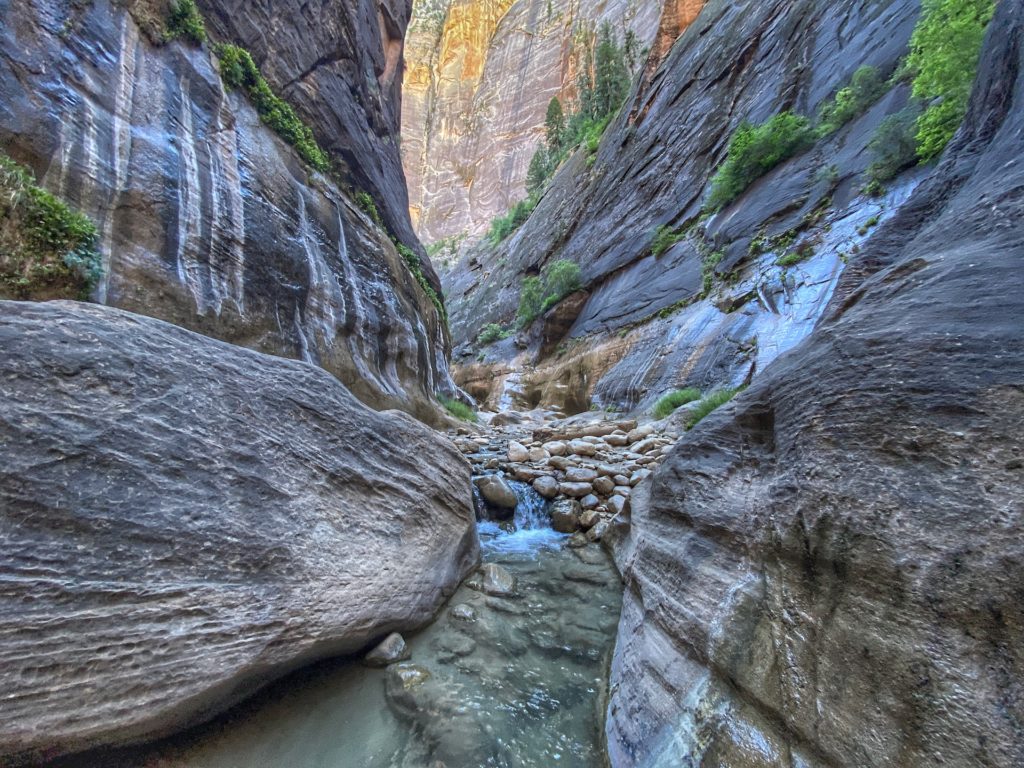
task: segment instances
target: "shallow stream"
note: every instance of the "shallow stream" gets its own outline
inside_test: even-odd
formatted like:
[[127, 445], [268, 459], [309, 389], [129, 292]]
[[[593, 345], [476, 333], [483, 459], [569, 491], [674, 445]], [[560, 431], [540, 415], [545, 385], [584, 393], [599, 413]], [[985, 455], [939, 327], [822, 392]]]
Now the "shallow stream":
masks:
[[[606, 677], [621, 601], [621, 582], [608, 556], [595, 544], [577, 550], [566, 547], [568, 537], [551, 531], [542, 499], [522, 484], [515, 484], [519, 500], [513, 533], [487, 521], [479, 524], [484, 562], [499, 563], [517, 577], [515, 597], [492, 597], [463, 584], [433, 624], [407, 638], [412, 654], [410, 661], [384, 670], [366, 668], [357, 661], [323, 663], [293, 675], [211, 724], [108, 765], [166, 768], [498, 768], [592, 768], [603, 765], [603, 718]], [[402, 680], [417, 680], [425, 670], [430, 678], [407, 686]], [[472, 621], [454, 616], [473, 613]]]

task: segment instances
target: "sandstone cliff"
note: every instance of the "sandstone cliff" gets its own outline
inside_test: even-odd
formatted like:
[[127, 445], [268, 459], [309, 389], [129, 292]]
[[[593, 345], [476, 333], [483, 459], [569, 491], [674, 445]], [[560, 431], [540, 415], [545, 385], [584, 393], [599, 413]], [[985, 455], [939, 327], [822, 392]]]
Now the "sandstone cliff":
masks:
[[543, 138], [545, 109], [554, 95], [568, 102], [575, 94], [576, 59], [582, 42], [589, 39], [601, 23], [608, 20], [623, 39], [627, 30], [635, 32], [638, 51], [653, 42], [661, 0], [605, 0], [593, 3], [564, 0], [416, 0], [408, 38], [402, 130], [402, 152], [409, 185], [412, 214], [420, 237], [428, 244], [453, 237], [482, 235], [494, 217], [503, 214], [526, 194], [524, 184], [530, 159]]
[[1016, 766], [1024, 763], [1024, 621], [1021, 481], [1024, 452], [1024, 350], [1019, 329], [1024, 310], [1024, 165], [1024, 6], [1003, 2], [991, 26], [968, 118], [936, 171], [864, 247], [864, 255], [844, 274], [824, 320], [807, 341], [773, 364], [730, 409], [716, 414], [683, 441], [634, 500], [631, 536], [619, 553], [628, 585], [613, 673], [608, 737], [613, 766], [785, 766]]
[[[451, 389], [446, 360], [448, 344], [443, 320], [388, 237], [331, 179], [315, 173], [262, 122], [244, 94], [224, 89], [210, 43], [200, 48], [179, 41], [156, 47], [122, 3], [101, 0], [83, 5], [34, 0], [0, 5], [0, 143], [9, 155], [33, 168], [45, 186], [92, 217], [99, 227], [106, 271], [96, 299], [115, 306], [158, 317], [226, 341], [320, 365], [341, 379], [360, 399], [376, 407], [399, 407], [427, 420], [433, 418], [432, 393]], [[344, 164], [342, 183], [371, 192], [387, 230], [418, 249], [409, 225], [396, 143], [402, 35], [407, 9], [354, 1], [310, 5], [202, 2], [213, 39], [250, 46], [272, 85], [292, 103], [327, 149]]]
[[335, 378], [315, 367], [242, 349], [142, 316], [88, 304], [0, 302], [4, 395], [0, 407], [0, 686], [0, 763], [154, 738], [210, 716], [289, 670], [320, 657], [354, 652], [391, 630], [425, 623], [478, 560], [468, 464], [450, 443], [404, 414], [376, 413], [357, 402]]

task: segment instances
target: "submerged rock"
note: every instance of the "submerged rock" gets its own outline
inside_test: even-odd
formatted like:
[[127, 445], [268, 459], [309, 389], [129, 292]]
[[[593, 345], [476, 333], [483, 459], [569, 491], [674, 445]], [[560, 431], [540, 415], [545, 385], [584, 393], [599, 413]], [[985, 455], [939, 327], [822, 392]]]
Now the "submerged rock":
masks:
[[482, 590], [488, 595], [504, 597], [515, 595], [516, 579], [508, 570], [499, 565], [492, 563], [487, 563], [481, 568], [482, 580]]
[[392, 633], [365, 656], [364, 662], [368, 667], [384, 667], [409, 658], [410, 652], [401, 633]]
[[0, 402], [0, 636], [0, 685], [6, 697], [0, 711], [0, 761], [156, 738], [217, 712], [287, 671], [323, 656], [356, 652], [386, 629], [417, 626], [429, 620], [479, 558], [470, 494], [469, 466], [448, 440], [407, 417], [378, 413], [361, 405], [338, 381], [320, 368], [228, 345], [165, 323], [101, 306], [70, 303], [27, 304], [0, 302], [0, 373], [4, 394]]
[[555, 531], [562, 533], [573, 533], [580, 529], [580, 516], [582, 511], [580, 503], [574, 499], [561, 499], [552, 503], [550, 511], [552, 527]]

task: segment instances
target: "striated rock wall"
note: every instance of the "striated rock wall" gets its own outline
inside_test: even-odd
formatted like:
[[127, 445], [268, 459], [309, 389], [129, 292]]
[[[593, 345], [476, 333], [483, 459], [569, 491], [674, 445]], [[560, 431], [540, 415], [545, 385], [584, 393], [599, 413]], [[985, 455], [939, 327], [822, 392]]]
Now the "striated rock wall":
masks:
[[[444, 278], [456, 348], [456, 376], [480, 354], [475, 341], [485, 323], [513, 324], [523, 280], [558, 258], [578, 262], [589, 297], [552, 357], [526, 340], [482, 349], [485, 363], [517, 370], [517, 388], [527, 392], [557, 392], [571, 378], [572, 396], [540, 402], [569, 410], [590, 403], [627, 410], [646, 409], [673, 388], [741, 385], [807, 336], [829, 301], [842, 271], [870, 236], [872, 228], [898, 211], [928, 170], [913, 170], [893, 181], [879, 198], [864, 194], [865, 172], [873, 160], [869, 145], [877, 126], [907, 103], [908, 87], [895, 84], [860, 116], [754, 183], [735, 203], [705, 221], [700, 213], [711, 176], [724, 158], [729, 139], [743, 119], [758, 123], [785, 109], [811, 116], [864, 65], [875, 66], [886, 78], [903, 56], [920, 7], [917, 0], [841, 2], [708, 3], [663, 59], [632, 91], [627, 107], [610, 126], [592, 163], [580, 151], [561, 168], [530, 219], [498, 247], [478, 242]], [[656, 256], [650, 246], [660, 225], [681, 233], [679, 241]], [[499, 400], [508, 379], [498, 374], [487, 397]], [[800, 248], [807, 257], [785, 267], [776, 262]], [[572, 371], [598, 358], [601, 367], [581, 376]], [[705, 261], [718, 260], [705, 287]], [[521, 408], [538, 404], [532, 399], [518, 398]]]
[[628, 586], [614, 665], [607, 732], [614, 766], [1016, 766], [1024, 763], [1023, 509], [1020, 489], [1024, 464], [1024, 351], [1018, 322], [1024, 311], [1024, 165], [1024, 76], [1024, 6], [1003, 1], [991, 26], [968, 118], [936, 171], [871, 239], [842, 278], [824, 320], [807, 341], [777, 361], [732, 405], [712, 415], [676, 447], [663, 468], [633, 494], [632, 532], [617, 553]]
[[355, 652], [388, 632], [424, 624], [479, 560], [468, 464], [448, 440], [402, 413], [376, 413], [357, 402], [336, 379], [317, 367], [261, 354], [201, 336], [166, 323], [102, 306], [61, 302], [43, 304], [0, 302], [0, 340], [4, 394], [0, 404], [0, 661], [0, 764], [20, 764], [100, 745], [123, 744], [155, 738], [212, 715], [293, 668], [321, 657]]
[[603, 21], [610, 21], [623, 40], [627, 29], [634, 32], [641, 47], [649, 45], [657, 32], [661, 0], [605, 0], [590, 4], [572, 0], [416, 0], [407, 42], [402, 131], [402, 151], [413, 219], [420, 237], [429, 244], [450, 237], [483, 235], [493, 218], [525, 196], [525, 177], [531, 157], [543, 138], [546, 107], [554, 95], [567, 102], [575, 95], [575, 57], [580, 41], [589, 38]]
[[[398, 407], [425, 419], [435, 418], [430, 394], [451, 389], [446, 360], [448, 345], [444, 324], [387, 237], [339, 188], [304, 165], [293, 151], [263, 125], [243, 94], [224, 91], [211, 49], [173, 43], [155, 48], [125, 9], [102, 0], [81, 7], [45, 0], [0, 5], [0, 143], [8, 154], [32, 167], [48, 188], [93, 217], [100, 229], [106, 274], [97, 299], [267, 353], [307, 360], [335, 374], [363, 401], [377, 407]], [[399, 62], [393, 42], [405, 17], [385, 4], [369, 19], [361, 4], [329, 3], [317, 11], [298, 3], [204, 3], [213, 34], [250, 46], [262, 61], [267, 75], [307, 118], [328, 147], [339, 151], [357, 178], [366, 180], [391, 228], [401, 236], [405, 204], [396, 150], [382, 150], [395, 142]], [[359, 50], [359, 68], [343, 55], [347, 44]], [[369, 88], [375, 99], [358, 95]]]

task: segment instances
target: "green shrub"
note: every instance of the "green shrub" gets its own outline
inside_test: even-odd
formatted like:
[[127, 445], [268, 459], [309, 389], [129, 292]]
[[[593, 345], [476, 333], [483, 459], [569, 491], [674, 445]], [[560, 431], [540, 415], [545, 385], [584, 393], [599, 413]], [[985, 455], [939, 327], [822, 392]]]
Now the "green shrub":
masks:
[[664, 419], [682, 405], [698, 400], [701, 396], [700, 390], [695, 388], [688, 388], [674, 391], [662, 397], [656, 404], [653, 409], [653, 416], [657, 419]]
[[563, 298], [581, 287], [580, 267], [572, 261], [562, 259], [551, 263], [544, 268], [540, 277], [527, 277], [523, 282], [520, 297], [520, 303], [517, 315], [517, 327], [526, 328], [540, 315], [546, 312], [560, 302]]
[[579, 266], [570, 260], [561, 259], [553, 262], [546, 266], [542, 274], [546, 297], [556, 297], [556, 302], [581, 288], [581, 271]]
[[849, 85], [839, 90], [833, 99], [826, 101], [819, 110], [819, 124], [817, 130], [818, 136], [828, 136], [865, 111], [882, 96], [887, 86], [876, 67], [862, 65], [853, 75]]
[[531, 324], [536, 317], [540, 314], [544, 299], [543, 288], [539, 277], [529, 276], [523, 280], [520, 296], [520, 301], [517, 316], [517, 324], [518, 328], [524, 328]]
[[378, 209], [372, 196], [368, 192], [360, 191], [355, 194], [355, 201], [359, 208], [369, 215], [372, 221], [379, 227], [383, 228], [383, 222]]
[[713, 177], [711, 183], [711, 189], [705, 208], [709, 211], [717, 211], [734, 200], [756, 180], [781, 163], [811, 146], [814, 140], [814, 133], [807, 118], [788, 112], [783, 112], [756, 126], [746, 122], [742, 123], [730, 141], [726, 160]]
[[450, 415], [462, 420], [474, 423], [478, 421], [477, 415], [472, 408], [460, 401], [452, 399], [442, 395], [438, 395], [438, 399]]
[[782, 267], [788, 267], [793, 266], [811, 257], [814, 253], [814, 246], [811, 241], [805, 240], [798, 248], [782, 256], [776, 261], [776, 265]]
[[507, 339], [512, 335], [512, 331], [501, 326], [495, 323], [486, 324], [478, 336], [478, 342], [482, 345], [489, 345], [497, 341]]
[[866, 172], [869, 180], [879, 185], [894, 178], [902, 171], [918, 163], [917, 144], [917, 121], [921, 113], [921, 106], [916, 102], [912, 102], [907, 108], [888, 117], [879, 124], [868, 146], [874, 159]]
[[31, 172], [0, 152], [0, 298], [44, 300], [61, 298], [70, 299], [87, 299], [102, 275], [102, 260], [98, 250], [98, 234], [92, 221], [37, 185]]
[[509, 236], [527, 220], [539, 201], [538, 197], [532, 195], [515, 204], [505, 216], [498, 217], [493, 220], [488, 235], [492, 243], [497, 245]]
[[714, 285], [715, 269], [719, 263], [724, 259], [724, 252], [718, 251], [706, 255], [702, 261], [702, 291], [705, 296], [709, 294]]
[[244, 90], [263, 122], [289, 144], [295, 148], [297, 152], [310, 166], [319, 171], [326, 172], [330, 166], [329, 156], [317, 142], [309, 126], [302, 122], [292, 107], [273, 93], [269, 85], [261, 75], [250, 53], [244, 49], [230, 44], [217, 46], [217, 54], [220, 60], [222, 79], [229, 88]]
[[930, 161], [939, 155], [951, 139], [965, 116], [986, 28], [994, 13], [995, 0], [923, 0], [921, 15], [911, 38], [907, 69], [914, 73], [912, 92], [914, 97], [925, 101], [929, 104], [917, 120], [916, 131], [917, 154], [922, 162]]
[[697, 406], [688, 414], [685, 426], [687, 430], [691, 429], [704, 418], [709, 414], [732, 399], [743, 388], [727, 388], [712, 392], [701, 399]]
[[685, 238], [685, 233], [678, 233], [666, 224], [657, 228], [652, 239], [650, 248], [652, 254], [656, 257], [661, 255], [674, 245]]
[[204, 22], [194, 0], [177, 0], [170, 8], [167, 27], [167, 40], [183, 38], [196, 45], [202, 45], [206, 40], [207, 36]]
[[420, 260], [416, 253], [403, 243], [393, 240], [395, 247], [426, 296], [435, 306], [443, 322], [447, 323], [448, 317], [445, 305], [424, 274]]

